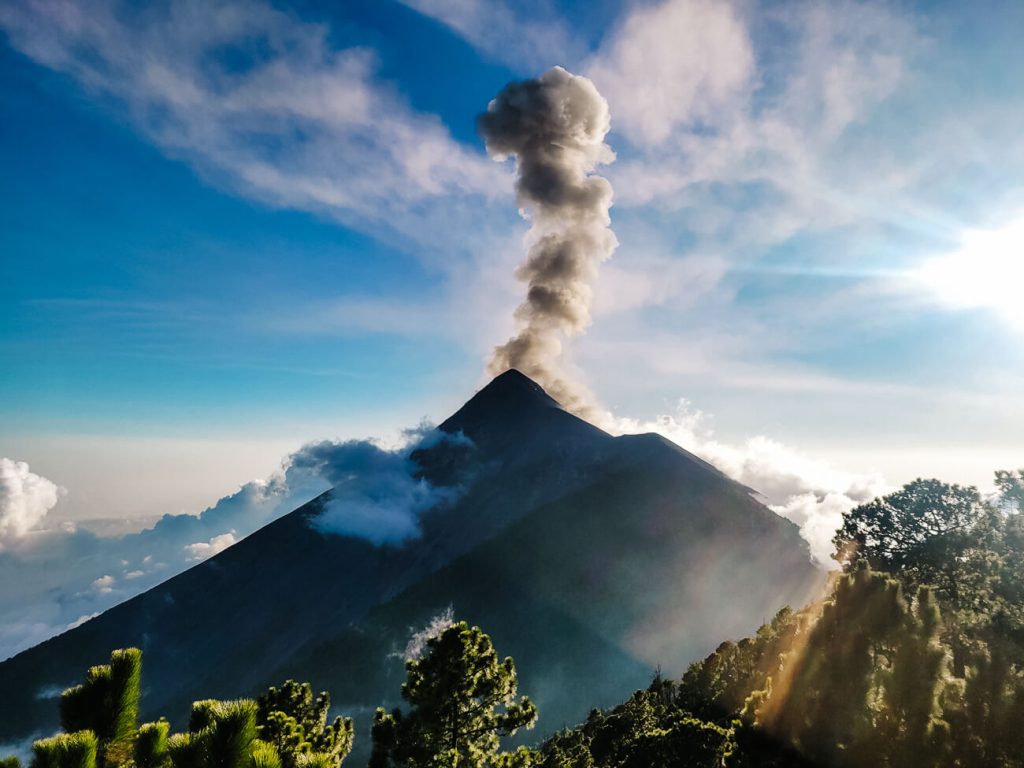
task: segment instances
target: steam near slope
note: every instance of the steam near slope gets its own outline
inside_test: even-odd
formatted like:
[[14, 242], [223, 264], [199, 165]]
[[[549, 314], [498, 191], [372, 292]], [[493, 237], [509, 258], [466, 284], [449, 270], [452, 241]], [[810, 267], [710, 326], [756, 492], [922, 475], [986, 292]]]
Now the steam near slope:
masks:
[[717, 438], [710, 426], [708, 416], [683, 400], [675, 413], [662, 415], [648, 422], [621, 417], [614, 420], [614, 431], [621, 433], [655, 432], [708, 461], [729, 476], [758, 492], [761, 499], [775, 512], [799, 526], [801, 535], [807, 541], [812, 558], [827, 569], [837, 567], [831, 556], [834, 550], [831, 539], [842, 522], [843, 513], [891, 489], [882, 476], [875, 474], [857, 474], [839, 470], [775, 440], [759, 434], [734, 444]]

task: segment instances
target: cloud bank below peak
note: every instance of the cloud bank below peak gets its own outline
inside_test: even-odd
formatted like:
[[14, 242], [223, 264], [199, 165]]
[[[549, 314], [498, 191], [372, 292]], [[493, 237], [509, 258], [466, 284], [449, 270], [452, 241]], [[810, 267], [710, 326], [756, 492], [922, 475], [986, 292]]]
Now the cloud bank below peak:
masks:
[[[26, 464], [2, 460], [2, 505], [6, 521], [18, 513], [19, 537], [0, 551], [0, 659], [47, 639], [225, 550], [264, 525], [292, 511], [328, 490], [333, 489], [314, 525], [325, 534], [354, 536], [379, 545], [396, 544], [419, 535], [419, 515], [431, 507], [457, 497], [459, 488], [437, 487], [417, 475], [409, 454], [444, 440], [465, 441], [464, 437], [441, 435], [426, 423], [406, 432], [402, 443], [388, 448], [373, 440], [317, 441], [306, 445], [282, 459], [281, 469], [267, 478], [248, 482], [198, 515], [167, 514], [142, 532], [105, 538], [67, 524], [57, 527], [42, 527], [40, 511], [55, 498], [56, 486], [30, 472]], [[25, 497], [34, 498], [31, 515], [25, 512]]]

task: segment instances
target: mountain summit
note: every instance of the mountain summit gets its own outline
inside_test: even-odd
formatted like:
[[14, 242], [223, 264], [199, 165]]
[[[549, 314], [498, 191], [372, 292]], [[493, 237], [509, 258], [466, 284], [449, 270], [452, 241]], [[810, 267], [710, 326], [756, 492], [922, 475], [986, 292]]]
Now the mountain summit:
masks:
[[478, 420], [494, 414], [503, 414], [509, 417], [540, 409], [561, 409], [561, 405], [547, 394], [541, 386], [525, 375], [515, 369], [509, 369], [492, 380], [441, 426], [446, 432], [461, 429]]
[[70, 684], [117, 647], [138, 646], [145, 653], [144, 717], [166, 714], [180, 725], [194, 696], [228, 698], [252, 694], [292, 676], [329, 690], [339, 711], [355, 715], [361, 730], [376, 705], [395, 703], [403, 673], [401, 654], [411, 632], [446, 610], [485, 628], [519, 665], [521, 689], [538, 702], [541, 734], [585, 718], [589, 706], [615, 703], [646, 682], [656, 666], [675, 676], [725, 638], [745, 636], [784, 604], [800, 605], [823, 581], [795, 527], [753, 499], [747, 489], [656, 434], [614, 437], [567, 412], [536, 383], [512, 369], [493, 380], [439, 427], [450, 438], [411, 455], [425, 479], [460, 489], [460, 495], [420, 516], [421, 537], [398, 545], [377, 545], [356, 537], [321, 532], [314, 523], [331, 497], [329, 492], [272, 523], [213, 558], [75, 628], [0, 664], [0, 744], [55, 729], [57, 704], [40, 693]]
[[536, 443], [544, 441], [559, 441], [610, 438], [605, 432], [569, 413], [538, 384], [517, 370], [511, 369], [496, 377], [439, 427], [443, 431], [449, 433], [462, 432], [483, 448], [499, 450], [511, 447], [516, 442]]

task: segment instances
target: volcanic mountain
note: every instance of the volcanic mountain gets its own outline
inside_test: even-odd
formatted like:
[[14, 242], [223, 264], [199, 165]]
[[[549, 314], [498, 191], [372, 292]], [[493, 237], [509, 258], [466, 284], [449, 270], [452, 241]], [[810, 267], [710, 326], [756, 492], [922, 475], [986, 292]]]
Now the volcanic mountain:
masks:
[[137, 646], [144, 651], [143, 717], [169, 716], [174, 727], [183, 728], [192, 698], [248, 696], [290, 677], [311, 681], [316, 689], [328, 689], [339, 712], [357, 717], [359, 746], [368, 746], [366, 727], [375, 706], [396, 704], [404, 674], [402, 653], [411, 633], [448, 609], [491, 634], [499, 651], [516, 658], [521, 690], [538, 702], [540, 734], [583, 720], [591, 707], [614, 704], [648, 682], [656, 667], [674, 677], [724, 639], [747, 635], [784, 604], [801, 605], [824, 581], [795, 526], [756, 501], [749, 490], [669, 441], [652, 434], [614, 437], [567, 412], [528, 377], [511, 370], [497, 377], [438, 428], [459, 439], [442, 440], [411, 454], [419, 474], [431, 484], [459, 489], [459, 494], [421, 516], [421, 536], [399, 545], [376, 545], [363, 539], [323, 532], [314, 524], [330, 500], [330, 491], [270, 524], [220, 554], [81, 625], [0, 664], [0, 744], [57, 730], [57, 705], [45, 693], [78, 681], [88, 666], [105, 661], [114, 647]]

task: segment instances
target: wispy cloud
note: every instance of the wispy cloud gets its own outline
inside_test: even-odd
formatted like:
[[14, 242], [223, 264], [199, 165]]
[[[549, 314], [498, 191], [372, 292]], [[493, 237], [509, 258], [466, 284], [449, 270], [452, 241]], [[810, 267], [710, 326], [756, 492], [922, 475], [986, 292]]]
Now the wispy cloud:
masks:
[[747, 105], [755, 82], [754, 53], [738, 3], [715, 0], [675, 0], [654, 5], [638, 6], [611, 35], [587, 68], [587, 72], [611, 104], [616, 127], [635, 144], [647, 147], [657, 147], [676, 135], [679, 129], [694, 131], [704, 126], [727, 127]]
[[399, 0], [404, 4], [450, 28], [481, 52], [492, 59], [505, 63], [517, 70], [525, 70], [530, 73], [545, 70], [555, 65], [565, 65], [577, 61], [583, 52], [583, 46], [571, 32], [567, 22], [544, 3], [505, 2], [501, 0]]
[[332, 48], [326, 26], [302, 20], [265, 2], [243, 3], [229, 0], [158, 3], [140, 7], [111, 0], [83, 3], [66, 0], [34, 0], [0, 7], [0, 23], [12, 45], [36, 62], [71, 76], [92, 94], [109, 100], [166, 153], [185, 160], [213, 182], [271, 205], [318, 212], [360, 229], [372, 229], [424, 243], [439, 232], [437, 220], [443, 210], [446, 225], [466, 214], [465, 199], [500, 194], [502, 172], [480, 154], [454, 141], [439, 117], [413, 110], [393, 86], [378, 79], [375, 53], [364, 47]]

